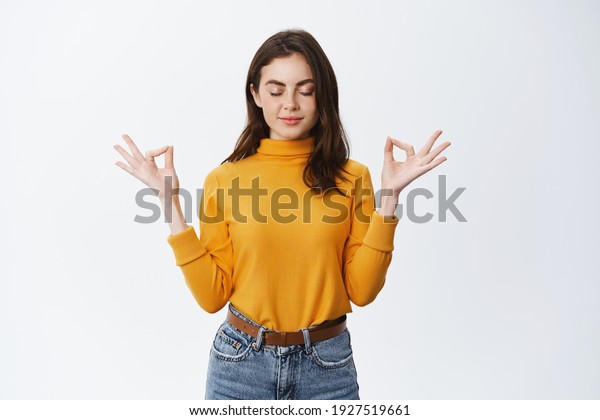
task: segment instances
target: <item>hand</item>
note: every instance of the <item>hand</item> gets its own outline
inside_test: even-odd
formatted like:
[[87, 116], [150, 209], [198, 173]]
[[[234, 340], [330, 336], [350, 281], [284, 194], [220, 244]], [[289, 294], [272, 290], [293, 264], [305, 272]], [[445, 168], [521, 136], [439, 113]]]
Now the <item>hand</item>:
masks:
[[[387, 136], [384, 152], [384, 161], [382, 173], [382, 189], [391, 189], [395, 197], [408, 185], [415, 179], [434, 168], [448, 159], [444, 156], [434, 160], [433, 159], [452, 143], [448, 141], [442, 144], [432, 151], [431, 148], [436, 140], [441, 135], [442, 131], [438, 130], [430, 138], [419, 152], [415, 155], [414, 149], [412, 145], [400, 141]], [[402, 162], [394, 160], [393, 151], [394, 145], [405, 151], [407, 155], [406, 161]]]
[[[121, 136], [128, 145], [133, 155], [131, 155], [120, 146], [116, 144], [113, 146], [123, 157], [129, 164], [129, 166], [118, 160], [115, 164], [141, 181], [150, 188], [157, 190], [159, 198], [163, 200], [165, 196], [165, 190], [170, 188], [170, 193], [176, 196], [179, 186], [179, 182], [173, 164], [173, 146], [164, 146], [158, 149], [147, 151], [144, 157], [139, 150], [131, 138], [126, 134]], [[165, 153], [165, 168], [158, 168], [155, 162], [155, 158], [163, 154]]]

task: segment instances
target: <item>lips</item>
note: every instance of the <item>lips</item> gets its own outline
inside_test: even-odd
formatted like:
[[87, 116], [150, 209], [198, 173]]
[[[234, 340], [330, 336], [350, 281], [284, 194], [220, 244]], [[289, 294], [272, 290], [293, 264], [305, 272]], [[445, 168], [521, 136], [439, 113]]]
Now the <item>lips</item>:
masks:
[[302, 119], [301, 117], [297, 117], [291, 116], [289, 117], [282, 117], [280, 118], [285, 124], [289, 126], [298, 124]]

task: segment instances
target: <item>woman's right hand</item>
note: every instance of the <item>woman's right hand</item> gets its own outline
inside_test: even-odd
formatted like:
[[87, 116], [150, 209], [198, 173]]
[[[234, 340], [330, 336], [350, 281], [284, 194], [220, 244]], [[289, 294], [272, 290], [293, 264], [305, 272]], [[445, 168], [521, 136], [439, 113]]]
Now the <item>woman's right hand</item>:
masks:
[[[130, 148], [132, 156], [117, 143], [113, 146], [129, 164], [128, 165], [120, 161], [114, 162], [118, 166], [138, 179], [151, 188], [155, 190], [162, 202], [165, 196], [166, 190], [170, 189], [169, 195], [176, 196], [179, 186], [179, 182], [173, 164], [173, 146], [164, 146], [158, 149], [147, 151], [144, 157], [133, 141], [128, 135], [124, 134], [122, 137]], [[155, 158], [165, 153], [165, 168], [158, 168], [155, 162]]]

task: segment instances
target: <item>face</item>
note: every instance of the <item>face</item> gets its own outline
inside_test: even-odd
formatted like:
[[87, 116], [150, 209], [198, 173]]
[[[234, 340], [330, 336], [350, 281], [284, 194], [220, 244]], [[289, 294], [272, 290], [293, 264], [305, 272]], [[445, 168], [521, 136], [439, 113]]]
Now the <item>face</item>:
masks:
[[290, 56], [274, 59], [266, 66], [261, 69], [259, 89], [251, 84], [250, 89], [258, 107], [262, 108], [265, 120], [270, 128], [270, 138], [284, 140], [304, 139], [310, 135], [310, 131], [318, 120], [314, 83], [311, 69], [304, 57], [296, 53]]

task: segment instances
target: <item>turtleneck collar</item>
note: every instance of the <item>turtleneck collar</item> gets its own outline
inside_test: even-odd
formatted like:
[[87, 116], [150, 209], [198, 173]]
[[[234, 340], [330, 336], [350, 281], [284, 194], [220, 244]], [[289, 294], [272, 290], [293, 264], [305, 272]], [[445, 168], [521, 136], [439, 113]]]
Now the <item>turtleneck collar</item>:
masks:
[[313, 148], [314, 136], [310, 136], [304, 139], [294, 140], [279, 140], [267, 138], [261, 139], [257, 152], [258, 153], [266, 155], [285, 156], [294, 156], [309, 155]]

